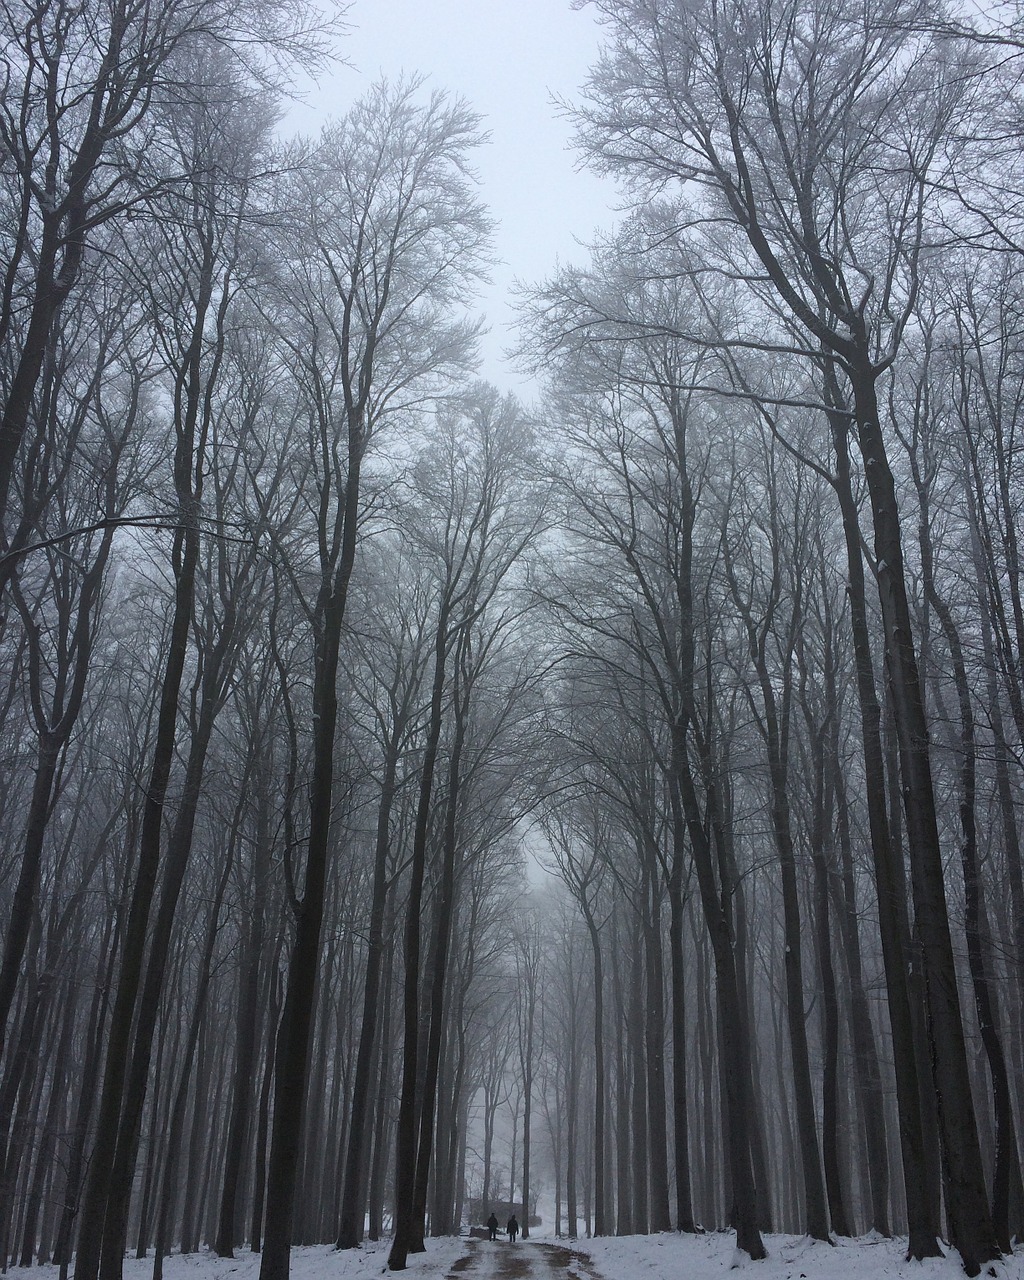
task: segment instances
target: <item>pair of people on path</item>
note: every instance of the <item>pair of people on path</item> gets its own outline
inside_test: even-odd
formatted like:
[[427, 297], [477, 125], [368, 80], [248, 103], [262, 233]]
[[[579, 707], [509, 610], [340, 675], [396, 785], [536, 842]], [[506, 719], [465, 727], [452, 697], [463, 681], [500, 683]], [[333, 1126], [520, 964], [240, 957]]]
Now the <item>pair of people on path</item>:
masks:
[[[519, 1232], [519, 1223], [514, 1213], [508, 1221], [506, 1228], [510, 1242], [514, 1242]], [[489, 1237], [491, 1241], [496, 1241], [499, 1224], [495, 1214], [492, 1212], [486, 1224], [489, 1231]]]

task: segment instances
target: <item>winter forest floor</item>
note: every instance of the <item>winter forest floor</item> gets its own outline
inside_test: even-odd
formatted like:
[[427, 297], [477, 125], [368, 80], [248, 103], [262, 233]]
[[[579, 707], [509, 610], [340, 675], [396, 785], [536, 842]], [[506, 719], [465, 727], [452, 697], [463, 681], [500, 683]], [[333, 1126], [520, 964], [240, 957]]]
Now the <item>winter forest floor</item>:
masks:
[[[755, 1280], [956, 1280], [963, 1275], [957, 1254], [920, 1263], [903, 1261], [904, 1242], [871, 1237], [843, 1240], [835, 1247], [813, 1243], [806, 1237], [775, 1235], [765, 1237], [769, 1258], [755, 1264], [736, 1252], [732, 1233], [711, 1233], [698, 1237], [669, 1234], [607, 1238], [563, 1245], [543, 1238], [515, 1244], [461, 1239], [429, 1240], [427, 1254], [409, 1256], [408, 1280], [605, 1280], [713, 1280], [739, 1268]], [[341, 1253], [325, 1245], [292, 1250], [291, 1280], [373, 1280], [385, 1272], [389, 1241]], [[208, 1251], [189, 1255], [175, 1255], [165, 1260], [164, 1280], [258, 1280], [260, 1255], [240, 1251], [236, 1259], [223, 1259]], [[1024, 1280], [1024, 1250], [1019, 1250], [987, 1272], [1004, 1280]], [[153, 1260], [129, 1259], [124, 1265], [124, 1280], [150, 1280]], [[57, 1267], [12, 1268], [7, 1274], [15, 1280], [50, 1280]]]

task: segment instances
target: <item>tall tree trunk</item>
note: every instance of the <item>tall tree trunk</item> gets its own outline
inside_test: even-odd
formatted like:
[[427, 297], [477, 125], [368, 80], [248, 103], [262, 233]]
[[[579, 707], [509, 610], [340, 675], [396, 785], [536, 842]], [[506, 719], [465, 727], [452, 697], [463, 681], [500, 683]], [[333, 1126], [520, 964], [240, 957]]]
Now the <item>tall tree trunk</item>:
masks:
[[280, 941], [270, 968], [270, 996], [266, 1025], [268, 1029], [268, 1040], [259, 1099], [253, 1161], [253, 1199], [250, 1232], [250, 1248], [253, 1253], [261, 1250], [267, 1187], [267, 1164], [270, 1111], [276, 1062], [275, 1058], [277, 1039], [273, 1029], [277, 1028], [281, 1005], [281, 994], [278, 968], [281, 947]]
[[684, 900], [682, 888], [683, 868], [686, 856], [684, 824], [676, 787], [670, 785], [671, 827], [673, 848], [671, 868], [667, 883], [670, 911], [670, 974], [672, 1021], [672, 1076], [674, 1164], [676, 1191], [676, 1229], [690, 1234], [697, 1230], [693, 1210], [689, 1148], [688, 1104], [689, 1100], [686, 1054], [688, 1035], [686, 1017], [684, 947]]
[[[22, 1232], [20, 1266], [27, 1267], [32, 1264], [38, 1232], [39, 1218], [46, 1178], [50, 1171], [57, 1143], [59, 1117], [64, 1112], [71, 1041], [75, 1018], [78, 1011], [77, 1001], [69, 994], [65, 999], [65, 1005], [57, 1047], [53, 1058], [49, 1097], [40, 1140], [33, 1179], [29, 1192]], [[40, 1250], [39, 1257], [40, 1264], [46, 1260]]]
[[[468, 636], [460, 636], [455, 688], [452, 701], [455, 720], [449, 767], [442, 845], [441, 877], [436, 896], [434, 937], [430, 967], [432, 977], [429, 999], [429, 1021], [420, 1109], [410, 1248], [423, 1252], [428, 1182], [433, 1144], [439, 1073], [445, 1021], [445, 988], [448, 975], [449, 949], [454, 908], [456, 862], [458, 853], [458, 815], [461, 785], [461, 767], [471, 692], [471, 681], [465, 678], [463, 645], [468, 643]], [[514, 1157], [511, 1174], [514, 1179]]]
[[150, 1070], [150, 1062], [180, 896], [190, 858], [207, 754], [217, 714], [223, 702], [226, 651], [231, 641], [233, 609], [227, 609], [223, 634], [206, 660], [199, 718], [190, 744], [179, 808], [164, 855], [159, 904], [150, 930], [148, 954], [135, 1023], [130, 1065], [126, 1074], [116, 1144], [109, 1172], [101, 1261], [103, 1280], [119, 1280], [127, 1235], [129, 1206]]
[[401, 741], [400, 728], [396, 723], [386, 752], [377, 817], [371, 909], [368, 931], [363, 1001], [355, 1074], [349, 1110], [349, 1134], [342, 1182], [343, 1190], [337, 1249], [357, 1248], [362, 1239], [366, 1199], [367, 1150], [372, 1114], [369, 1105], [372, 1067], [378, 1034], [378, 1014], [385, 944], [384, 927], [388, 888], [388, 862], [391, 845], [390, 827]]
[[[784, 962], [787, 1021], [799, 1152], [803, 1183], [806, 1233], [816, 1240], [829, 1239], [829, 1223], [815, 1114], [805, 1015], [800, 909], [790, 810], [788, 746], [792, 680], [791, 676], [795, 637], [791, 630], [779, 660], [783, 663], [781, 701], [776, 695], [776, 683], [766, 657], [767, 635], [780, 587], [777, 569], [773, 577], [771, 598], [766, 602], [764, 623], [760, 625], [754, 619], [751, 602], [744, 598], [737, 579], [727, 537], [723, 531], [723, 552], [732, 595], [743, 621], [747, 635], [749, 654], [757, 675], [761, 694], [761, 725], [767, 753], [771, 791], [771, 817], [780, 872], [783, 907]], [[777, 524], [772, 528], [777, 538]]]
[[191, 1113], [185, 1163], [183, 1167], [185, 1191], [181, 1216], [181, 1252], [189, 1255], [198, 1251], [199, 1245], [198, 1231], [201, 1170], [205, 1145], [211, 1126], [209, 1099], [209, 1089], [216, 1049], [210, 1042], [215, 1033], [208, 1020], [201, 1019], [200, 1032], [193, 1087]]
[[396, 1147], [395, 1231], [387, 1266], [393, 1270], [405, 1269], [408, 1253], [416, 1248], [415, 1220], [415, 1203], [418, 1108], [417, 1104], [422, 900], [433, 783], [442, 725], [448, 634], [447, 602], [443, 602], [437, 624], [430, 715], [424, 752], [413, 842], [404, 939], [405, 972], [403, 1050], [403, 1068]]
[[826, 779], [825, 746], [823, 740], [826, 729], [814, 733], [812, 744], [814, 777], [814, 789], [811, 845], [814, 870], [814, 898], [818, 968], [821, 981], [823, 1066], [822, 1085], [822, 1148], [829, 1214], [834, 1232], [841, 1237], [852, 1234], [847, 1214], [839, 1147], [840, 1107], [839, 1045], [840, 1031], [839, 1003], [832, 949], [832, 932], [830, 924], [830, 855], [826, 848], [828, 824], [834, 807]]
[[348, 466], [344, 490], [337, 498], [342, 507], [341, 546], [337, 564], [321, 564], [322, 580], [317, 607], [322, 623], [317, 637], [312, 704], [314, 759], [309, 795], [309, 827], [302, 901], [295, 903], [296, 932], [287, 974], [285, 996], [276, 1047], [273, 1120], [267, 1182], [267, 1212], [259, 1280], [288, 1280], [295, 1197], [313, 1028], [315, 998], [327, 878], [334, 783], [334, 754], [338, 712], [337, 683], [341, 640], [349, 586], [355, 561], [360, 513], [360, 468], [366, 441], [361, 417], [350, 416], [348, 426]]
[[629, 1153], [630, 1107], [629, 1072], [627, 1041], [630, 1023], [622, 982], [621, 959], [625, 949], [620, 943], [620, 922], [615, 918], [615, 929], [610, 950], [617, 1031], [615, 1044], [616, 1062], [616, 1114], [615, 1137], [616, 1163], [616, 1218], [615, 1233], [620, 1236], [632, 1234], [632, 1191]]
[[67, 1280], [67, 1272], [71, 1259], [73, 1234], [79, 1208], [79, 1201], [86, 1158], [86, 1144], [101, 1071], [103, 1033], [109, 1002], [109, 996], [117, 959], [117, 926], [113, 915], [108, 915], [99, 955], [105, 958], [105, 969], [96, 982], [90, 1010], [81, 1085], [70, 1142], [70, 1151], [63, 1206], [54, 1249], [54, 1260], [60, 1267], [60, 1280]]
[[[75, 1271], [76, 1280], [97, 1280], [103, 1255], [104, 1280], [120, 1280], [124, 1241], [122, 1229], [115, 1240], [108, 1236], [108, 1207], [111, 1231], [124, 1223], [127, 1205], [109, 1203], [115, 1191], [115, 1172], [134, 1022], [142, 980], [151, 909], [160, 867], [165, 800], [176, 746], [179, 697], [189, 643], [200, 542], [199, 520], [203, 477], [195, 455], [205, 446], [205, 426], [200, 434], [200, 417], [204, 402], [203, 357], [206, 324], [213, 296], [215, 256], [210, 236], [204, 233], [192, 332], [175, 385], [176, 440], [173, 467], [179, 524], [173, 538], [174, 593], [170, 634], [161, 685], [157, 727], [143, 808], [138, 861], [125, 932], [119, 977], [111, 1017], [96, 1133], [85, 1191]], [[124, 1171], [130, 1153], [122, 1143], [117, 1194], [124, 1198]], [[228, 291], [226, 287], [222, 296], [221, 322]]]
[[648, 887], [648, 915], [643, 922], [647, 986], [646, 1016], [644, 1029], [647, 1078], [647, 1113], [650, 1178], [650, 1229], [655, 1232], [670, 1231], [672, 1227], [669, 1199], [668, 1156], [668, 1131], [664, 1066], [666, 1045], [664, 999], [664, 980], [659, 892], [660, 888], [655, 870], [651, 866]]
[[952, 1241], [960, 1251], [968, 1274], [977, 1274], [983, 1263], [1001, 1256], [992, 1226], [973, 1104], [946, 902], [929, 752], [929, 735], [909, 609], [895, 486], [880, 425], [873, 369], [866, 360], [850, 369], [860, 446], [872, 509], [877, 583], [886, 643], [887, 667], [897, 730], [916, 925], [922, 944], [931, 1047], [948, 1195], [947, 1214]]
[[703, 931], [698, 939], [695, 935], [695, 947], [697, 956], [698, 1026], [698, 1048], [701, 1066], [702, 1138], [705, 1221], [716, 1227], [723, 1223], [719, 1203], [716, 1153], [719, 1143], [715, 1123], [715, 1080], [712, 1027], [714, 1019], [711, 1003], [711, 985], [707, 954], [707, 936]]
[[[643, 953], [644, 933], [640, 932], [639, 937], [635, 932], [632, 941], [632, 962], [630, 986], [637, 997], [629, 1005], [628, 1037], [629, 1041], [632, 1085], [631, 1108], [631, 1176], [632, 1199], [631, 1214], [634, 1232], [645, 1235], [649, 1230], [649, 1185], [650, 1172], [647, 1092], [648, 1078], [646, 1058], [647, 1043], [646, 1038], [647, 1023], [644, 1014], [645, 999], [638, 994], [645, 991], [643, 980]], [[637, 931], [643, 931], [643, 922], [637, 919]]]
[[578, 1156], [578, 1108], [579, 1088], [577, 1011], [574, 1005], [570, 1018], [565, 1066], [565, 1130], [566, 1152], [565, 1174], [567, 1231], [570, 1239], [578, 1239], [578, 1224], [577, 1172]]
[[[593, 1235], [598, 1238], [607, 1234], [605, 1174], [605, 1130], [606, 1114], [604, 996], [603, 962], [600, 932], [592, 911], [584, 899], [582, 904], [592, 949], [594, 993], [594, 1083], [595, 1094], [594, 1117], [594, 1216]], [[524, 1142], [527, 1154], [529, 1150], [529, 1093], [527, 1096]], [[524, 1239], [526, 1235], [529, 1211], [526, 1201], [528, 1189], [524, 1181]], [[524, 1158], [524, 1173], [529, 1166]]]
[[823, 676], [828, 726], [828, 780], [825, 784], [834, 804], [840, 864], [839, 921], [850, 991], [849, 1015], [851, 1043], [854, 1061], [854, 1082], [860, 1108], [867, 1158], [867, 1176], [870, 1198], [870, 1226], [884, 1236], [890, 1235], [888, 1150], [885, 1131], [885, 1107], [878, 1050], [863, 976], [849, 809], [840, 751], [840, 708], [834, 636], [835, 625], [825, 582], [820, 595], [824, 603], [825, 634]]
[[[386, 952], [380, 1033], [376, 1056], [377, 1087], [374, 1102], [374, 1131], [372, 1157], [369, 1163], [368, 1199], [369, 1239], [380, 1240], [383, 1230], [385, 1184], [389, 1167], [389, 1151], [388, 1130], [390, 1119], [388, 1102], [393, 1092], [391, 1064], [392, 1028], [392, 1008], [395, 970], [393, 950], [389, 948]], [[393, 936], [390, 924], [385, 936]]]
[[962, 643], [951, 611], [936, 587], [930, 525], [929, 493], [915, 463], [914, 469], [921, 506], [919, 533], [925, 594], [938, 619], [950, 653], [960, 721], [958, 749], [960, 779], [961, 862], [964, 876], [967, 954], [981, 1038], [989, 1066], [996, 1131], [994, 1173], [992, 1187], [992, 1224], [998, 1246], [1005, 1253], [1011, 1253], [1010, 1211], [1011, 1197], [1018, 1205], [1024, 1197], [1007, 1064], [1003, 1049], [998, 1006], [992, 988], [989, 958], [991, 947], [977, 847], [976, 789], [977, 785], [977, 753], [975, 719]]
[[758, 1229], [757, 1192], [752, 1168], [750, 1142], [753, 1083], [750, 1077], [750, 1058], [744, 1030], [747, 1021], [743, 1011], [731, 926], [716, 881], [713, 858], [688, 759], [685, 737], [686, 722], [676, 724], [673, 743], [674, 773], [680, 789], [681, 805], [687, 825], [704, 914], [714, 956], [720, 1032], [720, 1058], [723, 1092], [723, 1107], [732, 1194], [729, 1218], [737, 1233], [737, 1246], [757, 1261], [767, 1255]]
[[[522, 1196], [523, 1213], [521, 1226], [523, 1239], [530, 1238], [532, 1150], [532, 1115], [534, 1064], [534, 1028], [536, 1012], [536, 975], [532, 973], [527, 977], [526, 1008], [526, 1036], [524, 1082], [524, 1116]], [[595, 1047], [596, 1059], [595, 1074], [601, 1073], [595, 1084], [595, 1096], [600, 1099], [601, 1121], [601, 1133], [604, 1125], [604, 1089], [602, 987], [599, 964], [595, 959], [596, 1004], [595, 1009]], [[598, 1184], [601, 1189], [598, 1201], [603, 1222], [603, 1170]], [[595, 1132], [597, 1132], [597, 1120], [595, 1111]]]
[[187, 1033], [178, 1085], [168, 1123], [167, 1148], [158, 1203], [153, 1274], [153, 1280], [161, 1280], [164, 1256], [170, 1252], [177, 1184], [178, 1162], [187, 1109], [187, 1103], [193, 1063], [200, 1034], [207, 1012], [207, 999], [213, 972], [213, 959], [220, 928], [220, 910], [234, 864], [233, 854], [237, 839], [242, 805], [249, 777], [243, 776], [229, 844], [229, 853], [215, 891], [202, 950], [200, 954], [196, 995]]
[[908, 1223], [908, 1256], [918, 1259], [940, 1255], [938, 1243], [938, 1206], [928, 1199], [923, 1125], [908, 976], [909, 960], [903, 940], [906, 929], [899, 888], [900, 878], [886, 810], [885, 768], [881, 737], [881, 711], [877, 697], [868, 623], [860, 525], [852, 486], [848, 445], [848, 424], [833, 370], [826, 368], [826, 390], [836, 411], [828, 413], [836, 461], [836, 490], [842, 517], [847, 556], [848, 596], [860, 712], [865, 774], [865, 791], [879, 915], [879, 932], [885, 974], [896, 1083], [900, 1138]]

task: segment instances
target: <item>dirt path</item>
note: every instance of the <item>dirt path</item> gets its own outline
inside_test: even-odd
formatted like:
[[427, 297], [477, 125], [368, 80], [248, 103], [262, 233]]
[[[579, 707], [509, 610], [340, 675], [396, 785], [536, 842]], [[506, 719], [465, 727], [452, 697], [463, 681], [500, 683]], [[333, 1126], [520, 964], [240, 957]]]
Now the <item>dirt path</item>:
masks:
[[468, 1242], [468, 1253], [456, 1263], [449, 1274], [450, 1280], [603, 1280], [593, 1271], [590, 1259], [566, 1247], [543, 1242], [527, 1241], [513, 1244], [500, 1240], [496, 1242], [473, 1240]]

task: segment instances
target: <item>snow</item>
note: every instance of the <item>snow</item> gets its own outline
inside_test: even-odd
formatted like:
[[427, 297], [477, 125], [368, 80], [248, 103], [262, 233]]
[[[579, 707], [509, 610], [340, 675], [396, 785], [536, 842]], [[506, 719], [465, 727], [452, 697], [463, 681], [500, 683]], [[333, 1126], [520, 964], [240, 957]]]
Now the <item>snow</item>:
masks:
[[[365, 1242], [359, 1249], [339, 1251], [328, 1245], [296, 1247], [291, 1250], [290, 1280], [377, 1280], [385, 1270], [391, 1240]], [[241, 1247], [233, 1260], [221, 1258], [209, 1250], [187, 1255], [175, 1254], [164, 1259], [163, 1280], [258, 1280], [261, 1256]], [[410, 1254], [405, 1274], [412, 1280], [434, 1280], [447, 1274], [455, 1262], [466, 1253], [466, 1241], [458, 1239], [429, 1239], [426, 1254]], [[147, 1260], [125, 1258], [123, 1270], [124, 1280], [152, 1280], [153, 1261], [152, 1252]], [[10, 1268], [6, 1276], [20, 1280], [56, 1280], [59, 1270], [55, 1265], [29, 1268]]]
[[[673, 1234], [610, 1238], [580, 1242], [574, 1248], [592, 1258], [593, 1267], [585, 1264], [577, 1269], [578, 1279], [609, 1280], [712, 1280], [739, 1272], [748, 1280], [962, 1280], [964, 1274], [958, 1254], [952, 1252], [947, 1258], [905, 1262], [906, 1240], [887, 1240], [873, 1233], [857, 1239], [842, 1239], [834, 1246], [812, 1240], [807, 1236], [765, 1235], [768, 1259], [756, 1262], [736, 1249], [734, 1233], [709, 1232], [698, 1237]], [[1024, 1280], [1024, 1250], [984, 1271], [983, 1275], [993, 1274], [1003, 1280]]]
[[[575, 1255], [568, 1271], [573, 1280], [714, 1280], [738, 1274], [745, 1280], [962, 1280], [963, 1273], [957, 1253], [920, 1263], [904, 1261], [905, 1241], [884, 1239], [874, 1234], [829, 1246], [802, 1236], [768, 1235], [764, 1237], [769, 1257], [758, 1263], [736, 1250], [733, 1233], [711, 1232], [698, 1237], [669, 1234], [557, 1242]], [[291, 1280], [377, 1280], [385, 1270], [390, 1241], [364, 1244], [360, 1250], [338, 1252], [328, 1245], [292, 1249]], [[208, 1251], [164, 1259], [164, 1280], [258, 1280], [260, 1256], [239, 1249], [236, 1259], [223, 1259]], [[430, 1240], [425, 1254], [409, 1256], [407, 1274], [411, 1280], [440, 1280], [471, 1247], [466, 1239]], [[1004, 1280], [1024, 1280], [1024, 1249], [982, 1273]], [[151, 1280], [152, 1256], [147, 1260], [125, 1259], [123, 1280]], [[30, 1269], [11, 1268], [8, 1275], [16, 1280], [56, 1280], [57, 1267], [34, 1267]], [[531, 1241], [490, 1248], [495, 1260], [510, 1261], [511, 1251], [532, 1251]], [[557, 1274], [545, 1264], [534, 1273], [548, 1277]]]

